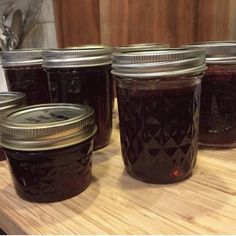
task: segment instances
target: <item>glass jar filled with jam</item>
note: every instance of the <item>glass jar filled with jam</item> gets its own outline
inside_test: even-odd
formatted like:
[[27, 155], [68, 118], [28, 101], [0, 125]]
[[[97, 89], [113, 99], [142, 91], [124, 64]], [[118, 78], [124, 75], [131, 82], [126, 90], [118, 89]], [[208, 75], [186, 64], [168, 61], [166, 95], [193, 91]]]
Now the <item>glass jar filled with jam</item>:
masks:
[[30, 105], [46, 103], [50, 102], [50, 99], [48, 85], [47, 75], [42, 66], [42, 49], [22, 49], [18, 50], [4, 51], [2, 53], [2, 66], [3, 66], [8, 88], [11, 91], [22, 92], [26, 94], [27, 100], [27, 104]]
[[[114, 47], [113, 48], [113, 53], [118, 52], [124, 52], [122, 53], [129, 52], [150, 51], [159, 50], [163, 50], [165, 48], [169, 48], [169, 44], [159, 43], [140, 43], [138, 44], [131, 44], [125, 45]], [[114, 92], [112, 93], [116, 94], [115, 89], [115, 80], [113, 80], [113, 86]]]
[[[18, 92], [1, 92], [0, 95], [0, 121], [1, 121], [4, 115], [8, 112], [14, 109], [24, 106], [26, 102], [26, 99], [25, 94]], [[0, 161], [3, 160], [5, 160], [5, 156], [3, 151], [1, 147], [0, 148]]]
[[96, 129], [94, 114], [93, 109], [87, 106], [68, 104], [45, 104], [41, 105], [36, 105], [18, 109], [7, 114], [3, 119], [0, 126], [1, 136], [1, 144], [7, 158], [17, 194], [24, 199], [35, 202], [50, 202], [63, 200], [74, 196], [85, 190], [89, 185], [91, 178], [93, 139]]
[[198, 138], [200, 101], [201, 79], [203, 72], [206, 69], [205, 62], [204, 50], [198, 49], [191, 50], [185, 49], [170, 49], [168, 50], [158, 51], [123, 53], [115, 53], [113, 56], [113, 68], [112, 72], [116, 81], [117, 87], [118, 108], [119, 112], [121, 148], [123, 159], [127, 173], [135, 178], [145, 182], [158, 183], [171, 183], [180, 181], [191, 176], [196, 161]]
[[204, 42], [190, 45], [186, 47], [204, 48], [206, 52], [206, 63], [208, 68], [202, 80], [201, 107], [200, 114], [200, 124], [199, 143], [204, 146], [215, 147], [236, 147], [236, 42]]
[[112, 51], [110, 47], [99, 45], [91, 45], [89, 46], [84, 46], [72, 48], [45, 50], [43, 54], [44, 60], [44, 66], [48, 74], [51, 99], [53, 103], [63, 102], [74, 103], [80, 103], [88, 105], [94, 108], [95, 112], [97, 128], [97, 132], [95, 136], [94, 145], [95, 150], [102, 148], [109, 144], [112, 130], [112, 122], [113, 92], [112, 86], [113, 86], [111, 74], [110, 72], [112, 63], [111, 56]]
[[169, 46], [168, 44], [160, 43], [142, 43], [138, 44], [133, 44], [118, 46], [113, 48], [113, 52], [133, 52], [146, 51], [150, 51], [157, 50], [165, 48], [169, 48]]

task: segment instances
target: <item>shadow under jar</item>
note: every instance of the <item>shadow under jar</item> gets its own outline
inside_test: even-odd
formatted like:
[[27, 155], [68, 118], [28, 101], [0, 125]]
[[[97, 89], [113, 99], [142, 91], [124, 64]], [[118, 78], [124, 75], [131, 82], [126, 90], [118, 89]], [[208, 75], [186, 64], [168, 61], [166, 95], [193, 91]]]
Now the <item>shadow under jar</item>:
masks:
[[110, 141], [112, 129], [112, 111], [114, 102], [112, 77], [110, 72], [111, 68], [111, 47], [95, 45], [93, 46], [83, 46], [74, 48], [60, 49], [45, 50], [43, 54], [44, 56], [44, 66], [48, 75], [51, 100], [53, 103], [64, 102], [85, 104], [90, 106], [94, 109], [96, 118], [97, 130], [94, 141], [94, 150], [100, 149], [108, 145]]
[[24, 199], [35, 202], [52, 202], [66, 199], [75, 196], [86, 189], [90, 185], [92, 163], [93, 137], [96, 131], [95, 119], [93, 109], [86, 106], [70, 104], [46, 104], [27, 107], [10, 112], [2, 121], [0, 128], [1, 134], [1, 144], [7, 158], [17, 194]]
[[2, 64], [4, 71], [7, 83], [8, 89], [11, 91], [22, 92], [26, 94], [27, 100], [27, 104], [30, 105], [49, 103], [50, 99], [48, 85], [47, 75], [42, 66], [42, 49], [22, 49], [18, 50], [4, 51], [2, 53]]
[[[0, 95], [0, 122], [5, 114], [10, 111], [17, 108], [24, 106], [26, 102], [25, 94], [17, 92], [1, 92]], [[3, 151], [1, 147], [0, 148], [0, 161], [4, 160], [6, 159]]]
[[188, 45], [186, 47], [200, 48], [204, 48], [206, 52], [206, 63], [208, 68], [202, 80], [201, 106], [200, 115], [200, 122], [199, 143], [203, 146], [224, 148], [228, 147], [230, 148], [236, 146], [236, 42], [222, 42], [205, 42]]
[[198, 138], [200, 101], [201, 79], [202, 74], [205, 69], [204, 56], [204, 50], [168, 49], [170, 50], [129, 53], [117, 53], [113, 55], [114, 64], [112, 72], [116, 81], [117, 87], [118, 105], [120, 124], [121, 149], [126, 171], [135, 178], [145, 182], [158, 183], [160, 184], [177, 182], [187, 178], [191, 175], [196, 162]]

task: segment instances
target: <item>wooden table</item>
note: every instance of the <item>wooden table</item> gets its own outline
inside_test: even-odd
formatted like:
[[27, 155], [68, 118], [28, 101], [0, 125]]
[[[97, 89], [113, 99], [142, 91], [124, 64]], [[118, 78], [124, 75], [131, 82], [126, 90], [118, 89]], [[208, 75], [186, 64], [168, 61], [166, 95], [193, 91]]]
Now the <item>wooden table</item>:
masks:
[[91, 185], [86, 191], [74, 198], [61, 202], [49, 204], [35, 204], [24, 201], [17, 196], [14, 190], [6, 162], [0, 162], [0, 227], [10, 234], [135, 234], [236, 234], [236, 149], [225, 151], [203, 150], [199, 151], [197, 167], [193, 176], [188, 180], [177, 184], [167, 185], [158, 185], [146, 184], [135, 180], [127, 175], [123, 170], [123, 164], [120, 151], [119, 138], [119, 130], [115, 121], [111, 144], [106, 148], [94, 154], [93, 173], [94, 178]]

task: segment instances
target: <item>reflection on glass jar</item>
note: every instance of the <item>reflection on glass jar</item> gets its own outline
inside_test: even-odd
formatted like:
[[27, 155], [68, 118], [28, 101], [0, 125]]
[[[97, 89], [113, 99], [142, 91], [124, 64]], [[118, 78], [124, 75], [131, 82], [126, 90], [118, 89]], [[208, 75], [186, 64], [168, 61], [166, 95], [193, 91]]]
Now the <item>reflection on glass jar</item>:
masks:
[[160, 52], [156, 51], [147, 53], [145, 52], [121, 54], [114, 54], [114, 63], [112, 72], [116, 80], [119, 112], [122, 154], [126, 170], [133, 177], [146, 182], [159, 183], [173, 183], [187, 178], [191, 175], [196, 162], [198, 138], [201, 80], [202, 73], [205, 69], [204, 58], [204, 52], [200, 50], [171, 49]]
[[232, 147], [236, 146], [236, 42], [206, 42], [191, 45], [187, 45], [187, 47], [203, 47], [206, 51], [206, 63], [208, 68], [202, 80], [201, 109], [200, 112], [200, 128], [199, 141], [201, 145], [216, 147]]
[[[1, 92], [0, 95], [0, 123], [5, 113], [17, 108], [24, 106], [26, 103], [26, 99], [25, 94], [17, 92]], [[0, 148], [0, 161], [3, 160], [5, 160], [5, 156], [3, 151], [1, 147]]]
[[46, 103], [50, 102], [48, 86], [47, 74], [42, 67], [42, 50], [38, 49], [27, 49], [23, 50], [19, 50], [5, 51], [2, 54], [2, 63], [4, 70], [9, 90], [12, 91], [22, 92], [26, 94], [27, 98], [27, 104], [31, 105], [35, 104], [39, 104]]
[[91, 179], [92, 163], [93, 139], [96, 129], [93, 109], [85, 106], [70, 104], [53, 104], [45, 105], [40, 105], [27, 107], [10, 112], [2, 121], [1, 130], [2, 135], [1, 140], [1, 144], [8, 160], [9, 165], [16, 191], [19, 196], [27, 200], [35, 202], [51, 202], [63, 200], [74, 196], [85, 190], [89, 186]]
[[44, 65], [48, 74], [51, 101], [55, 103], [61, 102], [80, 103], [93, 107], [95, 111], [96, 121], [98, 130], [95, 136], [94, 147], [95, 150], [102, 148], [109, 144], [112, 130], [112, 109], [114, 97], [113, 98], [112, 80], [110, 72], [111, 68], [111, 50], [109, 47], [101, 46], [84, 46], [79, 48], [64, 49], [46, 50], [44, 53]]
[[208, 69], [202, 81], [202, 94], [200, 125], [200, 143], [207, 145], [213, 146], [232, 147], [236, 145], [236, 65], [231, 65], [227, 66], [208, 66]]

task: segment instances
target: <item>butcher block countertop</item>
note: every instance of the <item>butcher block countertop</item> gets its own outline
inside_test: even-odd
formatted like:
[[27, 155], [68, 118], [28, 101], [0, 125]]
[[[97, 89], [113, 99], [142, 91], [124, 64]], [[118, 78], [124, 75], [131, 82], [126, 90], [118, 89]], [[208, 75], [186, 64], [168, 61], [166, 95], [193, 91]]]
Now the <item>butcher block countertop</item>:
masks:
[[236, 234], [236, 149], [226, 150], [200, 150], [195, 172], [191, 178], [183, 182], [167, 185], [158, 185], [142, 183], [130, 177], [125, 173], [120, 151], [118, 122], [115, 118], [111, 144], [107, 147], [94, 153], [93, 170], [93, 180], [88, 189], [76, 197], [65, 201], [47, 204], [37, 204], [24, 201], [17, 196], [13, 187], [6, 161], [0, 162], [0, 226], [7, 234]]

